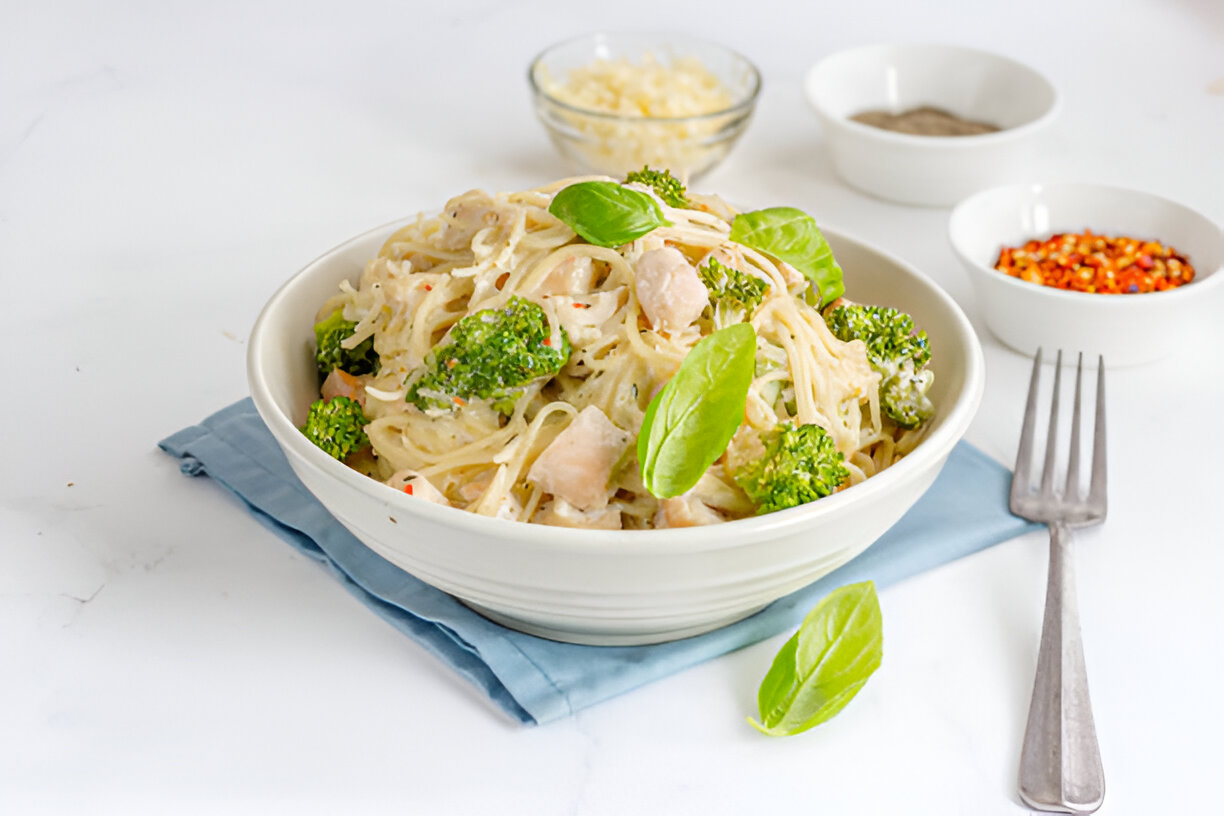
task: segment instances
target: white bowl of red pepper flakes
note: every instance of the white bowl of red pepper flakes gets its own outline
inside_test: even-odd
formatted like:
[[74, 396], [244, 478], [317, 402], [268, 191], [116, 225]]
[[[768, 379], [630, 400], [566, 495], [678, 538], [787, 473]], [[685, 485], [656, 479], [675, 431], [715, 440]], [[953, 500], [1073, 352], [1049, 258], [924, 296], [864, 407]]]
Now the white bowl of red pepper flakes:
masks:
[[1217, 223], [1191, 208], [1151, 193], [1096, 184], [1068, 182], [997, 187], [971, 196], [953, 208], [949, 224], [950, 243], [968, 271], [976, 295], [977, 309], [992, 332], [1006, 345], [1028, 355], [1041, 346], [1103, 355], [1109, 366], [1140, 364], [1178, 353], [1189, 331], [1221, 308], [1224, 292], [1224, 232]]

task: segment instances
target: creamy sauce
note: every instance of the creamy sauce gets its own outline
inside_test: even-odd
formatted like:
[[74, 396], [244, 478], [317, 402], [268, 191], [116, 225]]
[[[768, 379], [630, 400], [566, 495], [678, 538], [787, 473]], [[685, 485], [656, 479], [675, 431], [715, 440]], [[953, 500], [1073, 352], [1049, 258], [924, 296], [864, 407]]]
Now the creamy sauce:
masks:
[[941, 109], [928, 106], [922, 106], [896, 114], [881, 110], [865, 111], [850, 117], [854, 121], [890, 131], [923, 136], [956, 136], [975, 135], [1000, 131], [1000, 127], [987, 123], [963, 119]]

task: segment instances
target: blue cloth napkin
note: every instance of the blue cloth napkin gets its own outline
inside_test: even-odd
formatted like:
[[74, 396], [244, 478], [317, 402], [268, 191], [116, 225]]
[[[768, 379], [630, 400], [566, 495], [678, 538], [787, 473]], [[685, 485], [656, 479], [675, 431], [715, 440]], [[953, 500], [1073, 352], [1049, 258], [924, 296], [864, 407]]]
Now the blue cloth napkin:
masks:
[[881, 587], [1038, 528], [1010, 514], [1007, 508], [1010, 472], [967, 443], [957, 444], [936, 482], [911, 510], [878, 541], [852, 561], [822, 579], [778, 601], [749, 618], [710, 633], [670, 643], [629, 647], [594, 647], [559, 643], [516, 632], [483, 618], [444, 593], [416, 579], [365, 547], [325, 510], [295, 476], [248, 397], [161, 441], [159, 447], [180, 460], [182, 473], [209, 476], [243, 499], [253, 515], [296, 549], [325, 565], [340, 583], [384, 619], [437, 656], [514, 717], [527, 724], [547, 723], [662, 677], [797, 626], [809, 609], [828, 592], [841, 585], [870, 579]]

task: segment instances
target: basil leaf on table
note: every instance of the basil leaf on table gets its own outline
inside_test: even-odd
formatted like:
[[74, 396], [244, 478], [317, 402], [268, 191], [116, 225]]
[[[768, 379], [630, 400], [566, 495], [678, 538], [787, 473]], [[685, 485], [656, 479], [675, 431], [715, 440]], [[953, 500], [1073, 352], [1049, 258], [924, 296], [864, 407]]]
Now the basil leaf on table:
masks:
[[548, 211], [565, 223], [587, 242], [604, 247], [616, 247], [633, 241], [658, 227], [670, 225], [655, 199], [644, 193], [607, 181], [588, 181], [575, 183], [555, 194]]
[[643, 483], [652, 494], [660, 498], [674, 497], [692, 488], [706, 471], [722, 454], [743, 420], [747, 394], [755, 373], [756, 334], [750, 323], [740, 323], [719, 330], [700, 340], [687, 355], [676, 373], [661, 389], [648, 406], [638, 438], [637, 449]]
[[821, 309], [844, 293], [843, 272], [834, 257], [832, 251], [813, 218], [799, 209], [788, 207], [775, 207], [736, 215], [732, 223], [729, 239], [790, 264], [808, 279], [819, 294]]
[[828, 595], [808, 614], [797, 632], [780, 650], [762, 682], [758, 693], [759, 723], [749, 718], [749, 722], [761, 732], [771, 736], [787, 736], [797, 734], [832, 718], [854, 697], [882, 662], [882, 618], [873, 581], [867, 581], [841, 587]]

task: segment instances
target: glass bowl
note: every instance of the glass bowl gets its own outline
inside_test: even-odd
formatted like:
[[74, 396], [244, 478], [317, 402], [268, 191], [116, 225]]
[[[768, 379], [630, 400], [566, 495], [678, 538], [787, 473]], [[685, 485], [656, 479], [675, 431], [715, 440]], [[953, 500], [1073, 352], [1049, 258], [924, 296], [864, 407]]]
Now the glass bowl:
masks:
[[[706, 173], [725, 157], [748, 126], [762, 84], [759, 72], [747, 58], [721, 45], [676, 33], [593, 33], [551, 45], [532, 61], [528, 74], [536, 112], [552, 140], [573, 171], [597, 173], [620, 177], [645, 165], [666, 170], [688, 183]], [[621, 65], [622, 71], [606, 83], [578, 80], [584, 69]], [[712, 78], [726, 92], [709, 107], [709, 84], [699, 80]], [[640, 76], [637, 71], [650, 61], [671, 75]], [[580, 87], [584, 95], [576, 98], [574, 86]]]

